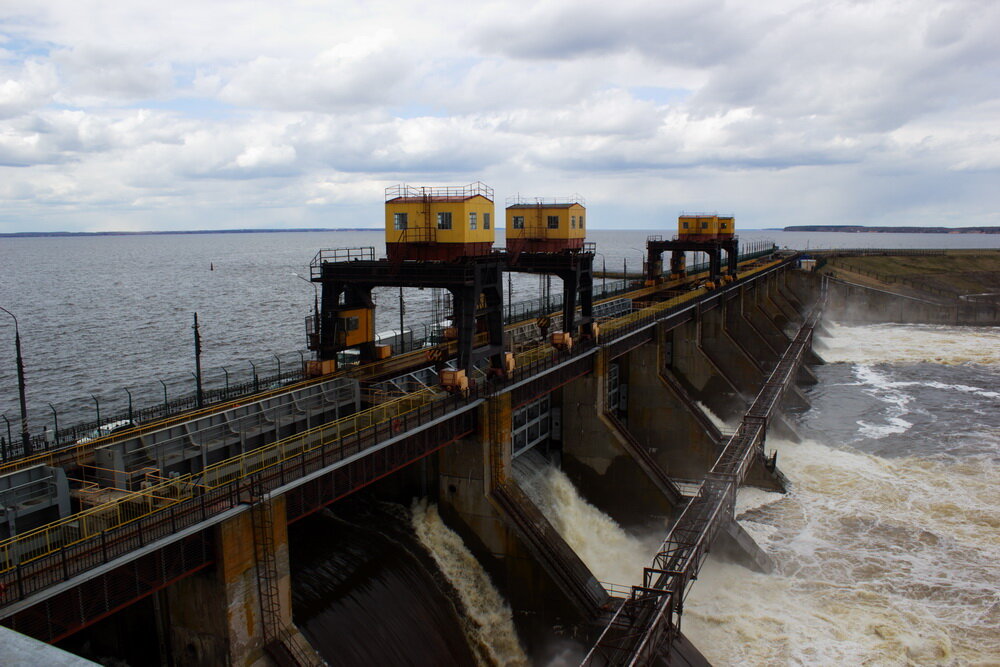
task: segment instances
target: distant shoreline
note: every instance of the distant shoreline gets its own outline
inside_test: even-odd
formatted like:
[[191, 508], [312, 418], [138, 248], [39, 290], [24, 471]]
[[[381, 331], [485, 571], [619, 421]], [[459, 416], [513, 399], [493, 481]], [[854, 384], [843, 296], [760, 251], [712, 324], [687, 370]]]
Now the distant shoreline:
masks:
[[1000, 234], [1000, 227], [994, 226], [950, 228], [946, 227], [871, 227], [856, 225], [843, 226], [837, 225], [799, 225], [785, 227], [779, 231], [790, 232], [831, 232], [854, 233], [924, 233], [947, 234]]
[[[368, 227], [366, 228], [302, 228], [282, 229], [278, 228], [252, 229], [132, 231], [69, 232], [65, 231], [41, 232], [18, 232], [0, 233], [0, 238], [57, 238], [174, 235], [293, 233], [382, 232], [382, 227]], [[779, 228], [745, 229], [748, 232], [827, 232], [850, 233], [908, 233], [965, 234], [1000, 234], [1000, 227], [966, 227], [958, 228], [936, 227], [868, 227], [856, 225], [846, 226], [798, 225]], [[596, 231], [659, 231], [655, 229], [639, 230], [635, 229], [619, 230], [592, 228]]]
[[68, 232], [64, 231], [48, 232], [28, 232], [0, 233], [0, 238], [71, 237], [110, 236], [177, 235], [221, 234], [308, 232], [344, 232], [367, 231], [380, 231], [382, 228], [298, 228], [294, 229], [236, 229], [214, 230], [185, 230], [163, 231], [115, 231], [93, 232]]

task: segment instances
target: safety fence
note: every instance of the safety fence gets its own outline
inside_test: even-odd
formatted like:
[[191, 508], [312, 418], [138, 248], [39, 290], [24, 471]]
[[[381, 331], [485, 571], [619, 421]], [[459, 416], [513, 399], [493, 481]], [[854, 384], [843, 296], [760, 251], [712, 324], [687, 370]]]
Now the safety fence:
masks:
[[832, 264], [828, 263], [828, 265], [860, 275], [874, 278], [882, 283], [907, 286], [924, 293], [932, 294], [950, 299], [958, 298], [965, 292], [957, 288], [944, 289], [927, 281], [872, 270], [863, 266], [840, 260], [835, 260]]

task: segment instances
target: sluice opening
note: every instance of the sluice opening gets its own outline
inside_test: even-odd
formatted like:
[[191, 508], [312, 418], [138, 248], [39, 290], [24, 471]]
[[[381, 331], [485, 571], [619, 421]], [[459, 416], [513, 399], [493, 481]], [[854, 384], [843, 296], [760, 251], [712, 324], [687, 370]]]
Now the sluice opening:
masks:
[[624, 590], [633, 583], [641, 583], [642, 568], [647, 566], [658, 547], [667, 527], [662, 526], [659, 532], [636, 529], [627, 530], [583, 497], [567, 474], [554, 465], [540, 451], [534, 450], [516, 458], [513, 463], [514, 475], [523, 490], [549, 520], [557, 531], [603, 585], [607, 588]]
[[311, 644], [330, 665], [447, 665], [528, 665], [514, 626], [511, 610], [459, 536], [443, 524], [436, 507], [425, 499], [414, 502], [411, 508], [365, 497], [338, 503], [335, 507], [295, 524], [290, 532], [294, 620]]

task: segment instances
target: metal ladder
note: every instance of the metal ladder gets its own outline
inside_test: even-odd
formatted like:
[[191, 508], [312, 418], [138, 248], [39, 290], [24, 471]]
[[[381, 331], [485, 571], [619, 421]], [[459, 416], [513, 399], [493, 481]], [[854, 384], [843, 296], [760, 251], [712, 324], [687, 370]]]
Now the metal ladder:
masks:
[[274, 519], [270, 501], [265, 497], [261, 489], [255, 488], [252, 495], [251, 514], [258, 589], [264, 650], [281, 667], [309, 667], [325, 664], [315, 656], [310, 657], [294, 639], [289, 631], [281, 621], [281, 606], [274, 538]]

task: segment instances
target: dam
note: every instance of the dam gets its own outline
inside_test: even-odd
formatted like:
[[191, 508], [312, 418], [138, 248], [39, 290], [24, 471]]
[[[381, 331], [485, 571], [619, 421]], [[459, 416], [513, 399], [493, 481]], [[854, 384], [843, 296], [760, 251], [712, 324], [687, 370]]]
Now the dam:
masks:
[[[525, 239], [520, 249], [461, 264], [426, 255], [430, 242], [414, 229], [421, 257], [377, 259], [364, 249], [318, 253], [310, 276], [323, 290], [309, 334], [316, 356], [302, 381], [150, 422], [91, 442], [39, 451], [28, 441], [4, 461], [3, 479], [9, 482], [8, 538], [0, 545], [3, 624], [30, 636], [69, 647], [77, 639], [143, 624], [160, 661], [189, 664], [336, 664], [346, 645], [362, 642], [364, 627], [336, 638], [302, 627], [324, 596], [295, 582], [297, 573], [322, 571], [324, 548], [339, 553], [341, 588], [357, 584], [358, 553], [372, 554], [406, 542], [389, 505], [409, 507], [418, 533], [446, 543], [441, 560], [467, 552], [503, 604], [508, 604], [516, 631], [499, 627], [466, 645], [442, 631], [434, 645], [456, 662], [517, 663], [557, 635], [587, 648], [579, 660], [587, 664], [697, 663], [704, 660], [682, 631], [685, 600], [708, 553], [724, 553], [750, 571], [767, 572], [770, 560], [734, 520], [737, 489], [744, 485], [781, 492], [788, 482], [767, 438], [795, 431], [783, 414], [809, 405], [800, 388], [814, 382], [812, 342], [823, 308], [841, 307], [844, 290], [875, 288], [844, 285], [802, 268], [801, 256], [768, 249], [746, 257], [708, 239], [684, 239], [711, 254], [706, 266], [684, 267], [675, 255], [668, 273], [654, 260], [666, 241], [651, 238], [646, 271], [612, 295], [594, 288], [592, 254], [567, 224], [566, 238]], [[603, 581], [545, 500], [545, 476], [550, 468], [616, 524], [659, 536], [651, 558], [625, 580]], [[372, 341], [370, 288], [386, 284], [425, 284], [450, 291], [453, 301], [452, 328], [435, 341], [400, 341], [395, 351]], [[510, 271], [555, 275], [564, 282], [563, 309], [510, 320], [499, 276]], [[435, 588], [407, 575], [418, 605], [426, 603]], [[340, 615], [399, 624], [385, 599], [372, 616]], [[400, 638], [397, 655], [419, 655], [425, 648]], [[459, 597], [466, 614], [475, 596]], [[355, 650], [358, 663], [373, 654]], [[343, 354], [358, 349], [357, 363]]]

